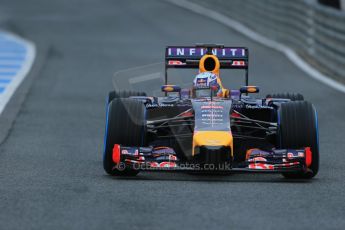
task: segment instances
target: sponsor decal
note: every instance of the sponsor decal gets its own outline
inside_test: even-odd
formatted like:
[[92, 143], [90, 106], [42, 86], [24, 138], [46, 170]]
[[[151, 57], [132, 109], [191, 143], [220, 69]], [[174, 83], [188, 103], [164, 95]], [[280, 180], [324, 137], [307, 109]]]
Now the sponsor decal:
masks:
[[197, 78], [196, 83], [199, 84], [206, 84], [207, 83], [207, 79], [205, 78]]
[[233, 104], [232, 107], [234, 109], [241, 109], [245, 107], [245, 105], [243, 104]]
[[268, 160], [266, 158], [262, 157], [255, 157], [248, 160], [250, 162], [265, 162]]
[[264, 105], [246, 105], [245, 108], [250, 109], [259, 109], [257, 108], [262, 109], [273, 109], [273, 107]]
[[125, 147], [125, 149], [121, 149], [121, 155], [135, 155], [135, 156], [139, 155], [139, 152], [137, 148]]
[[205, 113], [222, 113], [223, 111], [224, 110], [214, 109], [206, 109], [202, 111], [203, 115]]
[[158, 167], [159, 163], [157, 162], [150, 162], [149, 166], [153, 168]]
[[255, 163], [253, 164], [249, 164], [248, 167], [250, 169], [258, 169], [262, 170], [260, 169], [265, 170], [263, 169], [270, 170], [274, 170], [274, 165], [261, 163]]
[[290, 152], [287, 153], [287, 158], [289, 159], [294, 158], [294, 154]]
[[169, 160], [174, 161], [178, 160], [176, 159], [178, 158], [174, 155], [169, 155]]
[[201, 106], [201, 109], [222, 109], [225, 107], [218, 105], [205, 105]]
[[168, 65], [186, 65], [186, 63], [181, 62], [183, 61], [173, 60], [169, 60]]
[[165, 107], [171, 107], [175, 106], [172, 104], [168, 104], [160, 103], [158, 104], [146, 104], [146, 108], [150, 108]]
[[212, 116], [209, 118], [204, 118], [200, 119], [203, 121], [207, 121], [211, 122], [209, 121], [216, 122], [218, 121], [221, 122], [223, 121], [223, 119], [219, 119], [215, 118]]
[[287, 158], [289, 159], [296, 158], [306, 157], [305, 156], [304, 152], [290, 151], [292, 152], [288, 152], [287, 154]]
[[[207, 50], [205, 48], [187, 47], [168, 47], [167, 50], [167, 56], [170, 57], [200, 57], [206, 54]], [[233, 58], [242, 58], [246, 57], [246, 50], [243, 48], [232, 48], [229, 47], [225, 48], [215, 48], [212, 50], [212, 54], [218, 56], [216, 57]], [[240, 65], [242, 61], [238, 61]]]
[[234, 66], [245, 66], [245, 61], [233, 61], [231, 65]]
[[209, 130], [225, 131], [230, 130], [230, 124], [229, 113], [231, 105], [231, 101], [204, 101], [206, 102], [198, 101], [193, 101], [193, 106], [195, 114], [195, 130], [206, 130], [211, 131]]
[[162, 168], [164, 167], [169, 168], [178, 166], [177, 165], [177, 164], [173, 162], [161, 162], [160, 164], [159, 162], [159, 167], [163, 167]]
[[199, 88], [208, 88], [207, 85], [207, 78], [197, 78], [196, 81], [195, 85]]
[[177, 164], [174, 162], [160, 162], [162, 163], [154, 162], [150, 162], [149, 165], [152, 168], [168, 168], [177, 167]]
[[202, 117], [220, 117], [220, 118], [224, 116], [221, 114], [202, 114]]

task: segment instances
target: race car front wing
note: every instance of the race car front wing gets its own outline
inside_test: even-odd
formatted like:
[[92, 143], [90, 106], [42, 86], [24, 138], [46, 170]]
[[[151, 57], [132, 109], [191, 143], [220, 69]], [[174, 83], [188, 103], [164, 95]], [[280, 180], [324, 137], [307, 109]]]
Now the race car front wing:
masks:
[[265, 151], [258, 149], [251, 149], [247, 151], [245, 161], [239, 163], [235, 162], [224, 162], [220, 164], [210, 164], [196, 163], [192, 161], [182, 161], [178, 159], [174, 150], [169, 147], [128, 147], [115, 144], [113, 150], [113, 161], [117, 170], [123, 170], [128, 167], [133, 169], [145, 171], [163, 171], [167, 172], [172, 171], [174, 172], [197, 171], [203, 172], [208, 171], [216, 171], [240, 173], [276, 173], [308, 171], [312, 160], [312, 153], [310, 147], [306, 147], [302, 149], [274, 149], [271, 151]]

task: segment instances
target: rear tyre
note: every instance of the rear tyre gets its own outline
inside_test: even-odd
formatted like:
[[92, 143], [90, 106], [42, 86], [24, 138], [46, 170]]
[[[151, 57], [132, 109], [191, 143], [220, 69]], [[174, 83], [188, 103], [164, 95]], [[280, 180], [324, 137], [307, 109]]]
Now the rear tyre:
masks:
[[118, 91], [118, 92], [114, 90], [109, 92], [108, 97], [107, 104], [109, 104], [113, 99], [118, 98], [127, 98], [133, 96], [146, 96], [146, 94], [145, 92], [129, 91]]
[[311, 147], [312, 155], [312, 162], [308, 172], [292, 173], [284, 173], [283, 175], [287, 178], [300, 178], [309, 179], [313, 177], [318, 173], [319, 167], [319, 151], [318, 134], [317, 113], [315, 109], [311, 103], [306, 101], [298, 101], [294, 102], [289, 102], [281, 104], [281, 106], [278, 112], [279, 114], [279, 137], [278, 144], [280, 141], [281, 148], [288, 149], [295, 149], [307, 147]]
[[273, 98], [290, 99], [292, 101], [303, 101], [304, 99], [303, 95], [298, 93], [279, 93], [277, 94], [267, 95], [266, 98]]
[[124, 98], [115, 98], [108, 105], [104, 145], [103, 165], [106, 172], [111, 175], [122, 176], [135, 176], [140, 171], [129, 168], [127, 168], [120, 170], [118, 169], [112, 159], [113, 148], [115, 144], [120, 144], [126, 146], [140, 147], [146, 145], [146, 109], [143, 103], [134, 99]]

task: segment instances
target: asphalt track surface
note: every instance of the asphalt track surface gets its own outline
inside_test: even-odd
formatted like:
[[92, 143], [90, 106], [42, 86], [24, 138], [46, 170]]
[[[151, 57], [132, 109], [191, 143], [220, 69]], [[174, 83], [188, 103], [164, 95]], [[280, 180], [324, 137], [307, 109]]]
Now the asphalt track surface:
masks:
[[[30, 87], [11, 128], [0, 147], [0, 229], [230, 229], [342, 229], [345, 223], [344, 152], [345, 109], [344, 94], [339, 93], [306, 76], [281, 54], [259, 45], [228, 28], [201, 16], [160, 1], [70, 1], [66, 0], [52, 1], [39, 0], [33, 1], [1, 0], [2, 25], [36, 43], [38, 54], [30, 82], [26, 82]], [[310, 181], [293, 181], [284, 179], [279, 175], [252, 175], [202, 176], [181, 174], [141, 173], [135, 179], [113, 178], [105, 174], [102, 167], [102, 155], [105, 114], [104, 102], [107, 91], [111, 89], [113, 73], [122, 69], [162, 61], [164, 54], [164, 47], [168, 44], [192, 44], [206, 41], [231, 45], [248, 46], [251, 52], [250, 73], [251, 83], [261, 86], [262, 94], [281, 91], [300, 92], [317, 107], [319, 113], [321, 168], [316, 178]], [[231, 78], [223, 78], [224, 84], [231, 85]]]

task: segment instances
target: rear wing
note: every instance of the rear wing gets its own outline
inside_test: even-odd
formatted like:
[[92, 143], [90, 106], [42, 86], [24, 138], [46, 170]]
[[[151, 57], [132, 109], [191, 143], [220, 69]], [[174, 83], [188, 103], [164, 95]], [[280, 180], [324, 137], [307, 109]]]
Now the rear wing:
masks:
[[219, 59], [220, 65], [220, 69], [241, 69], [246, 70], [246, 80], [245, 82], [248, 86], [248, 48], [244, 47], [226, 47], [222, 45], [212, 44], [198, 44], [195, 46], [167, 46], [165, 53], [165, 83], [168, 84], [167, 74], [167, 70], [171, 68], [175, 68], [198, 69], [200, 60], [205, 54], [211, 54], [215, 55]]
[[220, 62], [220, 68], [227, 69], [248, 69], [248, 49], [244, 47], [226, 47], [219, 45], [198, 45], [196, 46], [170, 46], [166, 47], [165, 58], [167, 68], [199, 68], [199, 61], [203, 55], [207, 54], [211, 54], [216, 55]]

